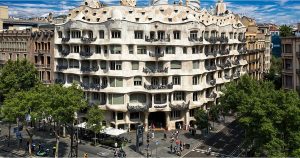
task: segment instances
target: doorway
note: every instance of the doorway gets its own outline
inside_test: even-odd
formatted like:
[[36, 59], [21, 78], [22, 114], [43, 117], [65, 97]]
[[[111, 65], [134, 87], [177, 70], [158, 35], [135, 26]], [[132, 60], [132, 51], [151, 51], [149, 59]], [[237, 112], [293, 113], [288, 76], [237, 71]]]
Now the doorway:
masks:
[[150, 127], [151, 125], [151, 128], [165, 128], [166, 126], [166, 119], [165, 112], [153, 112], [151, 113], [150, 113], [148, 118], [149, 124]]

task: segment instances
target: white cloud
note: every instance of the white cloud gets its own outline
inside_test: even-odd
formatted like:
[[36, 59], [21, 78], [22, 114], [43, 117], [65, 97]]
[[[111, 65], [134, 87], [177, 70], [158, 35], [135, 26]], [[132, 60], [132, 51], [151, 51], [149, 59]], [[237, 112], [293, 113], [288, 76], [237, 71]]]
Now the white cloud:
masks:
[[279, 0], [279, 4], [282, 6], [283, 5], [290, 0]]

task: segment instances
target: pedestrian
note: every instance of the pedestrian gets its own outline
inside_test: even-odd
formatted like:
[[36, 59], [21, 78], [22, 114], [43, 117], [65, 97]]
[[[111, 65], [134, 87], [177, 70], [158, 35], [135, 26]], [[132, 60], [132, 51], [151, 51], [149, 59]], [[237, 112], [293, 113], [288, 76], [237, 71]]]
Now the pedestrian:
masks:
[[53, 157], [55, 157], [56, 147], [56, 145], [53, 145], [52, 151]]
[[118, 143], [116, 141], [114, 145], [115, 147], [116, 149], [118, 147]]
[[173, 150], [173, 144], [171, 142], [170, 148], [171, 154]]
[[118, 155], [117, 151], [118, 150], [114, 149], [114, 157], [117, 157]]
[[179, 122], [179, 130], [181, 130], [181, 124]]
[[41, 148], [41, 144], [39, 142], [38, 147], [39, 152]]
[[167, 139], [167, 135], [165, 131], [164, 133], [164, 137], [165, 141]]
[[154, 139], [154, 132], [152, 130], [152, 139]]

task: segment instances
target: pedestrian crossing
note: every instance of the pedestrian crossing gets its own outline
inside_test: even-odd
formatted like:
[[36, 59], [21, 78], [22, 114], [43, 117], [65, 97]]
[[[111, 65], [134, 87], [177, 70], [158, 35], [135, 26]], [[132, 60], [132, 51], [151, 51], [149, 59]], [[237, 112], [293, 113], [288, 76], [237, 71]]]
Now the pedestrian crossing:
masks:
[[[191, 151], [203, 154], [206, 154], [207, 152], [207, 150], [201, 149], [194, 149]], [[211, 154], [209, 155], [214, 156], [219, 156], [222, 154], [215, 152], [211, 152]]]

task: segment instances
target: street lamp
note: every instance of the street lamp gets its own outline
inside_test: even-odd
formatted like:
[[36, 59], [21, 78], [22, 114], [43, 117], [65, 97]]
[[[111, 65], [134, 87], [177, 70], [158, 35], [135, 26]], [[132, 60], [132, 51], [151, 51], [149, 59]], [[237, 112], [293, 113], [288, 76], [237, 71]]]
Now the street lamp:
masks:
[[78, 137], [78, 129], [79, 127], [78, 126], [79, 122], [78, 124], [79, 121], [77, 112], [74, 112], [74, 118], [77, 122], [76, 133], [76, 158], [78, 155], [78, 146], [79, 142]]
[[208, 107], [206, 111], [207, 111], [207, 136], [209, 133], [209, 114], [210, 108]]

